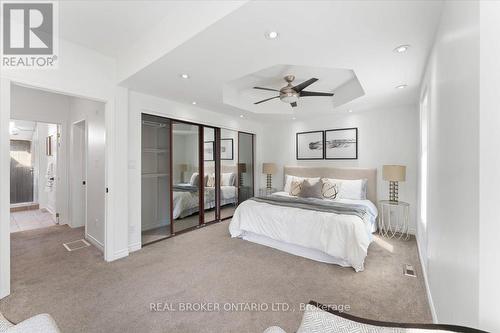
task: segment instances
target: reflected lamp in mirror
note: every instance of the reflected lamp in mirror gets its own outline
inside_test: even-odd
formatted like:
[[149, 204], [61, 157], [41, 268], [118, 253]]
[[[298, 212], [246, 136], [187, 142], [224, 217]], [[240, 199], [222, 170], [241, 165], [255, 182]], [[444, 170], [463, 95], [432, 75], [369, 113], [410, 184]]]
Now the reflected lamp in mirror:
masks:
[[238, 169], [239, 181], [239, 185], [240, 187], [243, 186], [243, 176], [242, 174], [247, 172], [246, 164], [244, 163], [238, 163]]
[[262, 173], [267, 175], [266, 189], [271, 190], [272, 186], [272, 175], [276, 173], [277, 171], [277, 165], [274, 163], [263, 163], [262, 168]]
[[184, 178], [185, 173], [188, 169], [188, 165], [186, 164], [179, 164], [179, 170], [181, 174], [181, 182], [184, 183], [185, 181], [185, 176]]
[[405, 181], [406, 177], [406, 166], [398, 165], [383, 165], [383, 179], [389, 182], [389, 201], [397, 203], [398, 201], [398, 181]]

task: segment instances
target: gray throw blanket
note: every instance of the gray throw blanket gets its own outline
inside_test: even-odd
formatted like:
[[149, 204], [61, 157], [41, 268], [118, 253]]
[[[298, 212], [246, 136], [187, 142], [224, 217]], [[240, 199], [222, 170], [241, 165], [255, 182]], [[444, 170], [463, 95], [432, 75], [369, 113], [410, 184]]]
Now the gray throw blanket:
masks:
[[172, 187], [174, 191], [187, 192], [193, 192], [193, 193], [198, 191], [198, 188], [199, 187], [188, 184], [176, 184], [172, 186]]
[[326, 212], [338, 214], [353, 215], [360, 217], [362, 220], [368, 213], [366, 207], [360, 205], [343, 203], [332, 201], [324, 201], [320, 199], [312, 199], [295, 197], [273, 196], [268, 196], [266, 197], [255, 197], [248, 199], [258, 202], [270, 204], [278, 206], [299, 208], [302, 209]]

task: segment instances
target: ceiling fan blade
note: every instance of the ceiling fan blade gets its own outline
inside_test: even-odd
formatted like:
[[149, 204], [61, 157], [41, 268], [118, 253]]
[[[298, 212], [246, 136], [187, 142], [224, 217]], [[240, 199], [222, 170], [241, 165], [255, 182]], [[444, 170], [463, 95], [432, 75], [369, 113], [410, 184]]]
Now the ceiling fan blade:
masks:
[[290, 102], [291, 107], [297, 107], [297, 103], [296, 102], [292, 102], [291, 104]]
[[332, 96], [335, 94], [331, 93], [317, 92], [305, 91], [301, 91], [300, 93], [300, 97], [318, 96]]
[[255, 105], [258, 104], [271, 100], [277, 98], [279, 98], [279, 96], [274, 96], [276, 97], [273, 97], [259, 101], [254, 103]]
[[297, 92], [301, 92], [304, 89], [318, 80], [317, 78], [312, 78], [310, 79], [305, 81], [292, 88], [294, 90]]
[[258, 87], [253, 87], [253, 89], [265, 90], [270, 91], [274, 91], [279, 92], [279, 90], [274, 89], [270, 88]]

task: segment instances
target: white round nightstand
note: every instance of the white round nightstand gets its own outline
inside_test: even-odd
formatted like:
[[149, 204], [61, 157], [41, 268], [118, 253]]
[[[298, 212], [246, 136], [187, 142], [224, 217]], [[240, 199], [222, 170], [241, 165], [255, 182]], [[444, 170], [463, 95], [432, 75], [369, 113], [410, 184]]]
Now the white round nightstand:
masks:
[[[382, 200], [378, 202], [380, 207], [379, 222], [379, 234], [388, 238], [394, 238], [399, 234], [398, 240], [399, 239], [409, 240], [409, 213], [410, 207], [409, 203], [403, 202], [401, 201], [395, 202], [387, 200]], [[394, 216], [390, 216], [394, 213]]]

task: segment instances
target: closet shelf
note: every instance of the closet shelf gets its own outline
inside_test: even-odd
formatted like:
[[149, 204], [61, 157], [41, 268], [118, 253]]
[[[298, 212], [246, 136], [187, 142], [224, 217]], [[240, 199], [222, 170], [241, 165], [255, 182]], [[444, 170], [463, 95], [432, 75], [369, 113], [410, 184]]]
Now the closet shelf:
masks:
[[170, 175], [167, 173], [143, 173], [142, 176], [144, 178], [151, 178], [166, 177]]
[[167, 153], [168, 151], [167, 149], [153, 148], [144, 148], [141, 150], [145, 153]]

